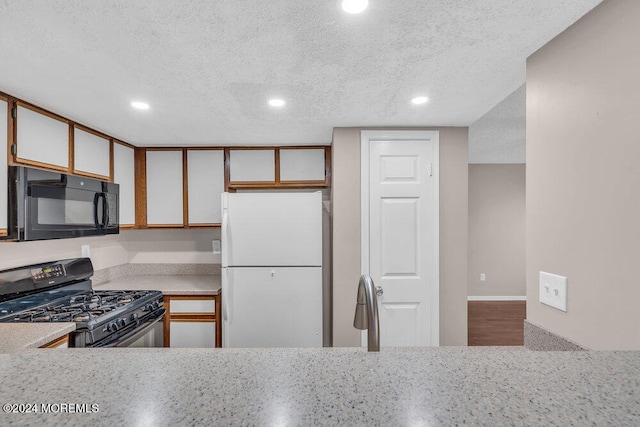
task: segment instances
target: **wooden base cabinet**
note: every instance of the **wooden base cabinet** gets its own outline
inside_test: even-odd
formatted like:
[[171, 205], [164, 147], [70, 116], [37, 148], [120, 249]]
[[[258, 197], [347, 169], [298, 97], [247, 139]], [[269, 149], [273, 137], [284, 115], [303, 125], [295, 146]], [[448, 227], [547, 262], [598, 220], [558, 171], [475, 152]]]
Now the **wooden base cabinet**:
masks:
[[164, 322], [164, 346], [178, 348], [209, 348], [222, 346], [221, 325], [221, 312], [220, 295], [163, 295], [166, 312]]
[[54, 340], [40, 347], [41, 348], [69, 348], [69, 335], [67, 334]]

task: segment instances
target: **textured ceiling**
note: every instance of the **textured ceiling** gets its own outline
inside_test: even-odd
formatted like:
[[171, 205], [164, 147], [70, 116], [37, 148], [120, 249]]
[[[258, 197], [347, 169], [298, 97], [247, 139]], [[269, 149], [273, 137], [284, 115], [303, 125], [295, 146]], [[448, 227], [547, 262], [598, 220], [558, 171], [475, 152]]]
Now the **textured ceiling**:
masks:
[[[525, 58], [598, 4], [602, 0], [370, 0], [368, 9], [362, 15], [348, 15], [341, 11], [337, 0], [218, 1], [214, 0], [172, 1], [0, 0], [0, 89], [136, 145], [327, 144], [334, 126], [469, 126], [525, 82]], [[128, 104], [136, 98], [152, 104], [149, 111], [133, 111]], [[279, 110], [267, 106], [267, 100], [274, 95], [286, 99], [287, 105]], [[409, 103], [411, 97], [425, 94], [432, 101], [417, 108]]]
[[523, 85], [515, 91], [469, 127], [469, 163], [526, 163], [526, 87]]

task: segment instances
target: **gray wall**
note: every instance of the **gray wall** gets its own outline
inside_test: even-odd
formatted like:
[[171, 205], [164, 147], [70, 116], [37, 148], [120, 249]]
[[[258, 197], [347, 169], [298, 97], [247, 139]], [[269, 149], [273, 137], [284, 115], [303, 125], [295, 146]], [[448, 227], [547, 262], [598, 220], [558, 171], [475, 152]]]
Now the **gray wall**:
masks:
[[[606, 0], [530, 57], [527, 62], [527, 228], [526, 232], [527, 294], [527, 316], [530, 321], [586, 347], [594, 349], [640, 349], [640, 317], [637, 310], [640, 297], [640, 142], [638, 127], [640, 116], [640, 54], [640, 2], [636, 0]], [[562, 312], [538, 303], [538, 274], [541, 270], [568, 277], [568, 312]]]
[[[468, 295], [473, 296], [526, 296], [525, 273], [525, 164], [469, 164], [469, 257], [468, 264], [469, 282]], [[480, 273], [485, 273], [486, 281], [480, 281]]]
[[[422, 130], [440, 130], [440, 341], [441, 345], [467, 345], [467, 288], [468, 194], [468, 128], [418, 128]], [[333, 266], [333, 318], [334, 346], [360, 346], [360, 333], [352, 327], [358, 279], [361, 273], [360, 268], [360, 131], [366, 128], [334, 128], [332, 156]]]

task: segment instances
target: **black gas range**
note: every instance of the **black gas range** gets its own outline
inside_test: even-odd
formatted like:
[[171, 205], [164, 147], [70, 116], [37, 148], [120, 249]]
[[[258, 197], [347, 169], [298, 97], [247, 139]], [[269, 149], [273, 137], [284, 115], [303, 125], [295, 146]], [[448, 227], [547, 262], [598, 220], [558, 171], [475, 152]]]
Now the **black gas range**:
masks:
[[165, 311], [161, 292], [155, 290], [123, 291], [93, 290], [90, 278], [93, 274], [93, 267], [89, 258], [75, 258], [26, 266], [0, 271], [0, 322], [76, 322], [76, 330], [70, 334], [70, 347], [121, 347], [142, 345], [149, 346], [163, 346], [162, 321]]

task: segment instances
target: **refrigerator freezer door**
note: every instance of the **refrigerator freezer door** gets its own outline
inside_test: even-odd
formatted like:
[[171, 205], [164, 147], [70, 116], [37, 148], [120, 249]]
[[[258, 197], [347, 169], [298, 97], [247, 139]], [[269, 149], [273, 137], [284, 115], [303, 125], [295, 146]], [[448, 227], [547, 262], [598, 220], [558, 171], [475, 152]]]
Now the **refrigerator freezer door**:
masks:
[[322, 267], [303, 267], [281, 268], [223, 268], [222, 276], [223, 326], [223, 346], [235, 348], [260, 347], [322, 347], [323, 340], [322, 327]]
[[223, 193], [223, 208], [222, 241], [223, 249], [222, 265], [231, 267], [244, 266], [322, 266], [322, 196], [320, 192], [307, 193]]

